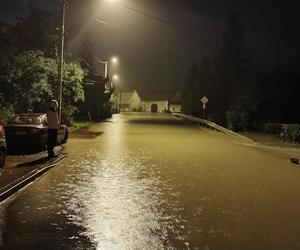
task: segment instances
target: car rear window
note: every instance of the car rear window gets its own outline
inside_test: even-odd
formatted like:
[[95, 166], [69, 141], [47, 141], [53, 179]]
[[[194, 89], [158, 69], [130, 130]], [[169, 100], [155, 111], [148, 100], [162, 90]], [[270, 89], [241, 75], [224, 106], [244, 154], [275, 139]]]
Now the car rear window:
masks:
[[25, 124], [40, 125], [42, 122], [42, 118], [39, 116], [21, 115], [17, 115], [19, 116], [16, 116], [7, 123], [10, 124]]

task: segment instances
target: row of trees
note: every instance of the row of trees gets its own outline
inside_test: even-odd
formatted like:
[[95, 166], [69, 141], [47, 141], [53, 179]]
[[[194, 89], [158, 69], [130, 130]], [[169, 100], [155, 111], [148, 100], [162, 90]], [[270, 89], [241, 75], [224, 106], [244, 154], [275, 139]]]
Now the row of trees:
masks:
[[251, 130], [259, 128], [260, 125], [266, 122], [300, 122], [300, 113], [296, 107], [300, 104], [296, 94], [299, 93], [299, 74], [291, 71], [280, 70], [270, 73], [265, 73], [255, 70], [253, 60], [254, 56], [254, 52], [245, 46], [245, 34], [244, 29], [237, 14], [230, 13], [228, 20], [222, 39], [213, 58], [203, 58], [200, 63], [194, 62], [190, 67], [184, 87], [182, 89], [182, 107], [184, 112], [190, 114], [201, 117], [202, 111], [202, 106], [200, 100], [203, 96], [209, 97], [208, 109], [209, 119], [224, 125], [235, 130]]
[[[25, 18], [20, 18], [15, 25], [11, 26], [4, 23], [0, 23], [0, 123], [5, 121], [15, 113], [26, 112], [45, 112], [48, 104], [51, 99], [56, 99], [58, 95], [58, 48], [59, 40], [58, 19], [56, 13], [49, 13], [29, 5], [29, 15]], [[95, 96], [96, 107], [103, 106], [101, 102], [105, 102], [109, 99], [106, 94], [102, 77], [100, 76], [95, 77], [95, 73], [91, 61], [91, 55], [87, 53], [84, 47], [75, 53], [70, 53], [65, 56], [62, 113], [63, 119], [68, 123], [84, 102], [89, 93], [100, 89], [99, 96]], [[94, 87], [86, 88], [85, 83], [92, 75]], [[95, 108], [85, 105], [84, 111], [89, 112], [89, 109]], [[95, 119], [100, 117], [93, 116]], [[101, 99], [102, 95], [106, 97]]]

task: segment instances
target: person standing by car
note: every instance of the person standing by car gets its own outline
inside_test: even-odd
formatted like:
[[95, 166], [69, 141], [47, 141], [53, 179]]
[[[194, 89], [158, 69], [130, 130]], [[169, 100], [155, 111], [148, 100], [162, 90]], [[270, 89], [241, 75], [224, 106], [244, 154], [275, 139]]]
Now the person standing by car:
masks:
[[58, 132], [60, 125], [57, 109], [58, 109], [58, 103], [56, 100], [52, 100], [50, 106], [47, 111], [46, 116], [47, 114], [47, 124], [48, 130], [47, 145], [48, 157], [50, 158], [55, 157], [54, 150], [55, 145], [56, 147], [57, 135], [58, 137]]
[[4, 133], [3, 127], [0, 124], [0, 169], [4, 167], [6, 155], [6, 145]]

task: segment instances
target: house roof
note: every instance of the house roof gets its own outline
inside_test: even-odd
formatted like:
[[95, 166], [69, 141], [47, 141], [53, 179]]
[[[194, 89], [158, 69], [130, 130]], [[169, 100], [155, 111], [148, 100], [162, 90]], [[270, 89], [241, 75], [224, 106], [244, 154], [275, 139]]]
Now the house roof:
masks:
[[150, 90], [141, 92], [136, 90], [119, 92], [114, 93], [113, 95], [115, 98], [119, 98], [120, 94], [121, 93], [121, 102], [124, 104], [129, 104], [133, 94], [136, 91], [137, 93], [140, 97], [142, 101], [150, 101], [148, 102], [155, 101], [169, 101], [170, 104], [180, 104], [181, 102], [181, 90], [179, 89], [175, 90], [175, 91], [163, 89], [164, 90]]
[[169, 98], [169, 104], [181, 104], [181, 89], [178, 89], [172, 93]]
[[113, 94], [113, 98], [118, 100], [119, 101], [123, 104], [129, 104], [130, 102], [130, 100], [135, 92], [139, 95], [139, 94], [135, 89], [131, 91], [124, 91], [116, 92]]
[[169, 99], [171, 91], [169, 90], [151, 90], [149, 91], [144, 91], [141, 95], [141, 99], [144, 101], [167, 101]]

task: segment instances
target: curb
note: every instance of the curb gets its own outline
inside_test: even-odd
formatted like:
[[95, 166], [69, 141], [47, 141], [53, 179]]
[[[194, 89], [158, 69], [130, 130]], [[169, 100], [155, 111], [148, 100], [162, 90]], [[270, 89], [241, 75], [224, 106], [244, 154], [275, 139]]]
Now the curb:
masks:
[[0, 190], [0, 202], [1, 202], [8, 198], [27, 185], [37, 178], [41, 176], [46, 172], [60, 163], [65, 160], [66, 156], [64, 156], [51, 163], [44, 166], [42, 166], [21, 177], [13, 182], [9, 184]]
[[200, 126], [209, 128], [229, 135], [236, 136], [240, 138], [249, 142], [255, 142], [253, 139], [249, 138], [234, 132], [219, 125], [215, 123], [211, 122], [207, 120], [192, 116], [179, 113], [172, 113], [172, 115], [180, 119], [185, 119], [191, 121], [198, 122]]

